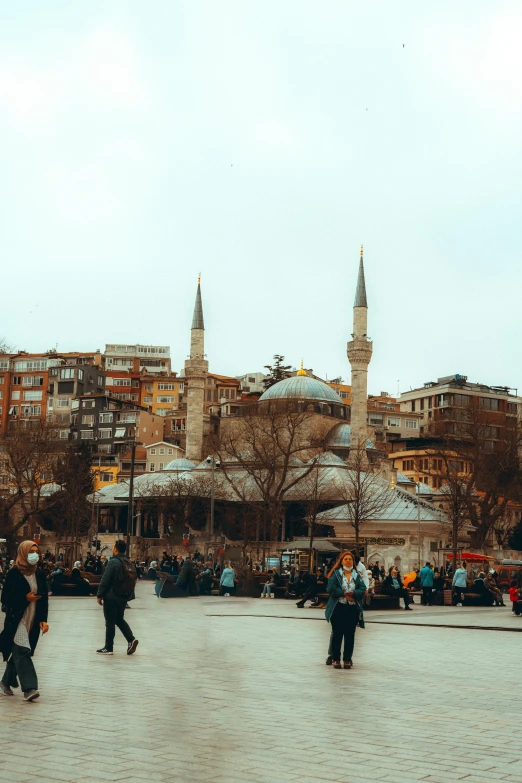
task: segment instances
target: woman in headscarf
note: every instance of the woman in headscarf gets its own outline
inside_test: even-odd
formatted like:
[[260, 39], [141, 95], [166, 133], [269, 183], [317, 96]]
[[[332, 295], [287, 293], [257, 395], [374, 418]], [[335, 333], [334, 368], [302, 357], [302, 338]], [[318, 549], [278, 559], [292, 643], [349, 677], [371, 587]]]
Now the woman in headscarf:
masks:
[[1, 601], [6, 613], [4, 629], [0, 635], [0, 650], [7, 665], [0, 684], [0, 692], [7, 696], [13, 695], [12, 687], [18, 687], [18, 677], [26, 701], [33, 701], [39, 697], [38, 682], [32, 659], [41, 632], [47, 634], [48, 598], [47, 583], [42, 569], [38, 568], [39, 560], [38, 546], [32, 541], [27, 540], [19, 545], [17, 558], [13, 567], [7, 575], [2, 592]]
[[81, 569], [81, 561], [75, 561], [71, 574], [70, 581], [76, 585], [77, 593], [78, 595], [85, 596], [94, 595], [94, 591], [92, 590], [89, 582], [86, 578], [82, 576]]

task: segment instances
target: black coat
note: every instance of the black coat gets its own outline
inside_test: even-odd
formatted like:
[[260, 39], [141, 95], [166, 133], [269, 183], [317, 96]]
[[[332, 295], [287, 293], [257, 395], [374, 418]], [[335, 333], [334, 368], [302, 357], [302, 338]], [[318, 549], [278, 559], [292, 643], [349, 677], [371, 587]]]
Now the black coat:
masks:
[[382, 593], [384, 594], [393, 595], [403, 588], [400, 576], [396, 577], [399, 583], [399, 588], [395, 588], [393, 584], [393, 580], [391, 575], [387, 575], [383, 582], [382, 587]]
[[[3, 588], [1, 598], [2, 608], [6, 614], [3, 631], [0, 635], [0, 648], [5, 662], [11, 653], [14, 640], [18, 627], [29, 604], [25, 596], [32, 590], [27, 580], [15, 565], [7, 574]], [[29, 640], [33, 654], [37, 645], [40, 633], [40, 622], [46, 622], [48, 615], [48, 590], [44, 572], [41, 568], [37, 568], [36, 574], [37, 582], [37, 591], [41, 598], [36, 602], [34, 623], [29, 634]]]
[[185, 560], [176, 581], [176, 585], [185, 589], [191, 595], [197, 595], [198, 591], [193, 564], [191, 560]]

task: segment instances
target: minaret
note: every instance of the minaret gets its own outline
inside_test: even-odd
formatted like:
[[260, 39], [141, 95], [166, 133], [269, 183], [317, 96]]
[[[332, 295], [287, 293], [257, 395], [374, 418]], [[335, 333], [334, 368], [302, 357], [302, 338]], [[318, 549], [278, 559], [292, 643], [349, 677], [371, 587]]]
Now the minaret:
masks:
[[372, 355], [372, 344], [367, 335], [367, 320], [368, 308], [366, 294], [363, 259], [363, 248], [361, 244], [359, 271], [354, 305], [353, 328], [352, 340], [347, 343], [347, 353], [351, 368], [351, 382], [352, 388], [350, 437], [351, 449], [364, 448], [367, 437], [367, 376], [368, 368]]
[[200, 282], [200, 276], [198, 276], [198, 284], [191, 331], [190, 358], [185, 361], [185, 375], [187, 386], [186, 448], [186, 457], [194, 462], [199, 463], [203, 457], [203, 445], [204, 429], [203, 425], [204, 415], [205, 385], [208, 372], [208, 363], [205, 359], [204, 344], [204, 324]]

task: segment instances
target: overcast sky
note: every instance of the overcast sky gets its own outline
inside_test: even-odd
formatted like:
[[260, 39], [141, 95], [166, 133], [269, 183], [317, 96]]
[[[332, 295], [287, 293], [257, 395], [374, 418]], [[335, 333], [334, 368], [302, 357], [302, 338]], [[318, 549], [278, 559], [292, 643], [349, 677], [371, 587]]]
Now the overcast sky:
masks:
[[0, 0], [0, 204], [1, 288], [0, 333], [19, 349], [101, 350], [107, 342], [170, 344], [174, 368], [179, 370], [187, 355], [197, 275], [201, 270], [208, 359], [212, 371], [234, 375], [262, 369], [279, 352], [296, 367], [301, 359], [319, 375], [350, 377], [345, 345], [350, 336], [360, 243], [364, 245], [373, 357], [369, 372], [369, 392], [405, 390], [454, 372], [488, 383], [522, 388], [521, 335], [522, 3], [497, 0], [370, 2], [298, 0], [161, 0], [18, 3]]

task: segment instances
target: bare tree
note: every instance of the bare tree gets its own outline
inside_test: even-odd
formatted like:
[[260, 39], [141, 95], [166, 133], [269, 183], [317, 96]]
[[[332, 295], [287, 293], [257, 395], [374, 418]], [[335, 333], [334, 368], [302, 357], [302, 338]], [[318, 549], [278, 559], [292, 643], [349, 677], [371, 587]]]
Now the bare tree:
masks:
[[[336, 493], [332, 491], [332, 484], [324, 467], [317, 461], [312, 468], [298, 483], [295, 488], [295, 494], [304, 507], [306, 522], [307, 520], [310, 553], [309, 558], [309, 569], [312, 570], [313, 558], [313, 544], [319, 528], [328, 524], [328, 512]], [[318, 523], [318, 515], [321, 514], [321, 518]]]
[[450, 408], [447, 413], [431, 424], [428, 435], [433, 443], [426, 449], [427, 459], [422, 472], [439, 476], [439, 482], [448, 486], [449, 498], [445, 503], [445, 510], [452, 520], [454, 545], [456, 535], [460, 532], [463, 514], [474, 529], [471, 539], [471, 545], [478, 548], [485, 546], [492, 533], [502, 522], [510, 502], [520, 497], [522, 483], [520, 457], [522, 441], [520, 427], [516, 416], [509, 416], [504, 413], [483, 408], [479, 399], [471, 398], [466, 404]]
[[377, 467], [369, 462], [366, 453], [364, 442], [350, 452], [349, 470], [342, 474], [336, 484], [337, 495], [346, 505], [347, 518], [354, 529], [356, 546], [360, 543], [361, 530], [365, 523], [381, 515], [389, 506], [393, 499], [393, 495], [390, 485], [380, 472]]
[[9, 344], [6, 338], [0, 336], [0, 355], [3, 354], [10, 354], [14, 353], [15, 349], [13, 348], [15, 347], [10, 344]]
[[[271, 540], [275, 539], [280, 528], [284, 539], [284, 501], [289, 491], [314, 468], [313, 455], [324, 449], [327, 429], [331, 429], [331, 419], [326, 424], [307, 411], [299, 410], [298, 406], [273, 404], [248, 413], [234, 421], [234, 426], [222, 430], [219, 442], [215, 443], [215, 449], [221, 460], [221, 465], [233, 492], [240, 501], [245, 499], [245, 485], [249, 486], [249, 502], [255, 494], [267, 513]], [[304, 466], [297, 460], [311, 456], [313, 461]], [[244, 474], [237, 473], [238, 465]], [[246, 477], [250, 480], [245, 484]], [[233, 468], [227, 467], [232, 463]]]
[[185, 473], [172, 473], [167, 482], [158, 483], [153, 482], [140, 489], [140, 501], [143, 508], [154, 509], [158, 516], [163, 518], [168, 549], [181, 542], [186, 525], [198, 530], [205, 524], [211, 492], [211, 479], [205, 476], [192, 477]]
[[57, 427], [45, 421], [33, 421], [29, 427], [21, 427], [22, 422], [14, 429], [9, 430], [0, 441], [0, 458], [6, 482], [0, 495], [0, 534], [12, 539], [27, 522], [38, 516], [45, 502], [48, 509], [53, 501], [46, 498], [44, 486], [53, 480], [58, 455], [64, 451], [64, 443], [56, 439]]

